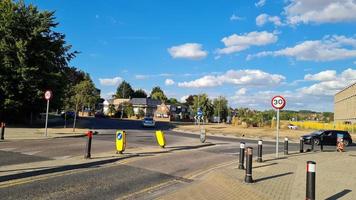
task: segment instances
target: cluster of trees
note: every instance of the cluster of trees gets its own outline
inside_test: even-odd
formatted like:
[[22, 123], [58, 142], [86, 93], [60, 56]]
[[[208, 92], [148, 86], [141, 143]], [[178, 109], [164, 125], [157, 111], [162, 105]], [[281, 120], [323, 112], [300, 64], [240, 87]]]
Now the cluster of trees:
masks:
[[66, 43], [64, 34], [54, 31], [58, 24], [55, 20], [54, 12], [48, 11], [39, 11], [36, 6], [31, 5], [27, 5], [22, 1], [2, 0], [0, 3], [0, 93], [0, 119], [8, 121], [19, 120], [23, 121], [33, 116], [34, 117], [45, 110], [44, 92], [51, 89], [53, 93], [51, 104], [51, 110], [65, 110], [79, 108], [86, 106], [92, 106], [100, 99], [100, 91], [96, 89], [88, 74], [68, 65], [78, 52], [71, 50], [71, 45]]
[[149, 95], [142, 89], [139, 89], [135, 90], [131, 87], [130, 83], [129, 83], [125, 81], [121, 82], [117, 88], [116, 94], [112, 96], [115, 98], [124, 98], [128, 99], [135, 98], [144, 98], [149, 97], [153, 99], [159, 100], [170, 104], [174, 104], [178, 103], [178, 100], [174, 98], [172, 98], [168, 99], [164, 92], [159, 86], [153, 87]]
[[[266, 125], [270, 126], [273, 119], [275, 119], [276, 115], [276, 111], [272, 109], [271, 110], [259, 111], [247, 108], [240, 108], [232, 110], [233, 116], [237, 117], [241, 122], [245, 122], [247, 126], [266, 126]], [[329, 112], [316, 112], [305, 110], [296, 111], [286, 110], [281, 110], [280, 115], [280, 119], [282, 120], [295, 121], [301, 121], [308, 120], [328, 122], [333, 121], [333, 113]]]
[[231, 116], [231, 110], [232, 110], [228, 105], [228, 101], [225, 97], [221, 96], [218, 97], [212, 100], [210, 99], [209, 98], [207, 94], [199, 94], [197, 95], [189, 95], [186, 99], [184, 104], [189, 107], [192, 114], [195, 115], [200, 109], [203, 113], [204, 119], [208, 120], [215, 116], [216, 117], [220, 116], [220, 121], [226, 121], [228, 116]]
[[[191, 95], [186, 99], [185, 103], [190, 109], [192, 114], [195, 115], [200, 108], [203, 112], [204, 118], [207, 119], [211, 119], [214, 117], [220, 116], [220, 121], [226, 121], [228, 116], [232, 118], [235, 117], [241, 122], [245, 122], [247, 126], [270, 126], [272, 121], [276, 115], [276, 111], [272, 109], [270, 110], [260, 111], [248, 108], [236, 108], [234, 109], [228, 106], [228, 100], [224, 97], [220, 96], [211, 100], [209, 98], [206, 94], [201, 94], [197, 95]], [[295, 121], [310, 120], [314, 120], [328, 122], [333, 121], [333, 113], [329, 112], [325, 112], [321, 113], [305, 110], [298, 111], [282, 110], [280, 113], [280, 119], [283, 120]]]

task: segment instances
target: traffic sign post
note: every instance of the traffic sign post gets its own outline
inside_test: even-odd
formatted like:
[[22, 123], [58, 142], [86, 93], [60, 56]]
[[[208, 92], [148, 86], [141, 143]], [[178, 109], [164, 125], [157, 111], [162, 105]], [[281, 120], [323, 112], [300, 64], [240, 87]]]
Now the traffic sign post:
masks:
[[203, 110], [202, 112], [201, 108], [198, 108], [197, 113], [195, 117], [196, 120], [198, 120], [198, 125], [200, 128], [200, 121], [203, 120]]
[[48, 121], [49, 105], [49, 101], [52, 97], [52, 92], [49, 90], [48, 89], [45, 93], [45, 98], [47, 101], [46, 115], [45, 128], [45, 134], [46, 138], [48, 136], [47, 127]]
[[271, 102], [273, 109], [274, 107], [277, 111], [277, 124], [276, 131], [277, 129], [276, 138], [276, 158], [278, 158], [279, 148], [279, 136], [280, 118], [280, 110], [284, 108], [286, 104], [286, 101], [284, 97], [280, 96], [276, 96], [274, 97], [273, 97]]

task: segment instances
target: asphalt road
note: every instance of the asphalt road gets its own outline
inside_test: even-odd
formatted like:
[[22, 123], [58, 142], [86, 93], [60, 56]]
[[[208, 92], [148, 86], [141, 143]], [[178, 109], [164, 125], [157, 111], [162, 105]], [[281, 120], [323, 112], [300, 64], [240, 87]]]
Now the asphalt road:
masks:
[[[208, 136], [207, 141], [211, 146], [202, 147], [199, 141], [199, 135], [173, 132], [168, 130], [168, 123], [158, 124], [159, 128], [165, 130], [168, 150], [175, 150], [167, 153], [146, 152], [139, 153], [137, 157], [121, 160], [115, 160], [104, 162], [94, 162], [90, 164], [58, 168], [37, 173], [20, 174], [11, 178], [30, 177], [31, 180], [0, 186], [0, 199], [114, 199], [126, 197], [136, 199], [150, 199], [163, 192], [179, 186], [188, 184], [193, 181], [195, 176], [205, 171], [227, 163], [236, 162], [238, 158], [239, 144], [242, 139], [217, 136]], [[61, 138], [45, 140], [31, 140], [0, 143], [0, 165], [6, 165], [22, 163], [29, 163], [44, 160], [58, 160], [83, 155], [86, 142], [86, 138]], [[127, 131], [127, 155], [132, 149], [143, 148], [158, 148], [154, 136], [154, 129], [145, 129], [140, 126], [140, 122], [134, 121], [122, 121], [107, 119], [91, 119], [85, 122], [89, 126], [93, 126], [99, 131], [99, 135], [94, 135], [92, 153], [93, 158], [97, 154], [110, 151], [115, 151], [115, 129], [122, 129]], [[276, 145], [272, 142], [264, 142], [263, 147], [264, 154], [274, 153]], [[243, 140], [247, 146], [251, 146], [257, 150], [257, 140]], [[298, 151], [299, 144], [289, 144], [290, 151]], [[7, 177], [0, 177], [0, 183], [4, 182]], [[44, 178], [38, 178], [38, 174], [45, 175]], [[280, 147], [281, 153], [283, 148], [282, 142]], [[334, 149], [334, 147], [326, 147], [326, 149]], [[59, 176], [55, 172], [62, 172]]]

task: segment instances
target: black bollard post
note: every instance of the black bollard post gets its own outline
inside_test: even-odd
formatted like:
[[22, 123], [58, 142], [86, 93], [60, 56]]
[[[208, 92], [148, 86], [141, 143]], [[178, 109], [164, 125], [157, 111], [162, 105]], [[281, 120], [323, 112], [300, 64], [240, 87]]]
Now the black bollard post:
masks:
[[263, 148], [262, 143], [263, 143], [262, 140], [259, 140], [258, 143], [258, 151], [257, 162], [262, 162], [262, 146]]
[[316, 168], [316, 163], [312, 161], [307, 161], [307, 167], [306, 184], [306, 200], [315, 200], [315, 180], [316, 174], [315, 176]]
[[311, 151], [314, 151], [314, 138], [312, 136], [310, 140], [311, 144]]
[[302, 137], [300, 139], [300, 153], [303, 153], [304, 151], [304, 141]]
[[245, 149], [245, 144], [244, 142], [240, 142], [240, 147], [239, 162], [238, 169], [245, 169], [244, 166]]
[[320, 139], [320, 149], [322, 153], [323, 151], [323, 140], [324, 142], [323, 134]]
[[245, 183], [252, 183], [254, 182], [252, 176], [252, 164], [253, 148], [251, 147], [247, 147], [246, 152], [246, 170], [245, 179]]
[[284, 155], [288, 155], [288, 138], [286, 137], [284, 141]]
[[92, 131], [88, 131], [87, 135], [88, 137], [88, 138], [86, 146], [86, 150], [84, 158], [86, 159], [90, 159], [91, 157], [91, 145], [92, 141], [93, 133]]
[[5, 128], [6, 124], [3, 122], [1, 122], [1, 140], [4, 140]]

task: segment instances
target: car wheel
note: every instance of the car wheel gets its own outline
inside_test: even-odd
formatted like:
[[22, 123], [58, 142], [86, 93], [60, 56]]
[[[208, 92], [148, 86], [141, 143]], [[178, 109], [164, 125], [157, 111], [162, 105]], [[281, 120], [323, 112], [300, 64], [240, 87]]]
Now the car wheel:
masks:
[[318, 139], [314, 139], [314, 143], [315, 145], [319, 145], [320, 144], [320, 140]]
[[350, 142], [349, 140], [344, 140], [344, 144], [345, 146], [349, 146]]

